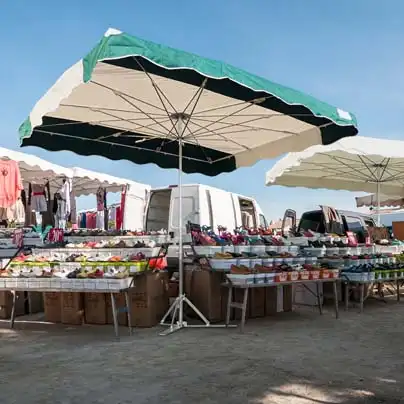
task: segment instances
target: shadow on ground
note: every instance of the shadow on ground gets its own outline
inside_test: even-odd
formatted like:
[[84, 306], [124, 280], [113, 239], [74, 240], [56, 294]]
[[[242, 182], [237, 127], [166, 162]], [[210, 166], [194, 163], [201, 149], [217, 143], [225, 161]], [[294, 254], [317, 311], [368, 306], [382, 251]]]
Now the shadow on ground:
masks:
[[0, 323], [0, 402], [5, 404], [64, 403], [106, 403], [113, 404], [136, 403], [214, 403], [301, 404], [314, 403], [323, 404], [338, 403], [349, 404], [404, 403], [403, 397], [404, 361], [401, 353], [403, 329], [401, 324], [404, 311], [403, 305], [390, 302], [386, 304], [377, 302], [369, 304], [362, 316], [355, 310], [342, 312], [340, 320], [335, 320], [331, 310], [320, 317], [314, 309], [301, 308], [298, 312], [282, 314], [271, 319], [256, 320], [249, 323], [243, 335], [235, 329], [190, 329], [163, 338], [158, 335], [158, 329], [137, 330], [132, 337], [127, 336], [123, 328], [121, 340], [114, 339], [112, 327], [79, 327], [73, 328], [26, 323], [17, 325], [17, 330], [9, 330], [6, 323]]

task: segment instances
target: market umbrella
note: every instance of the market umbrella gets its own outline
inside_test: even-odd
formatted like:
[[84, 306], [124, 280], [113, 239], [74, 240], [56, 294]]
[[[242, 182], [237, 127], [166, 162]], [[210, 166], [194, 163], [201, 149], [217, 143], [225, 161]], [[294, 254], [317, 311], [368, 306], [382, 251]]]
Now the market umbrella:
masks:
[[389, 207], [400, 208], [404, 206], [404, 197], [395, 197], [387, 195], [380, 195], [378, 202], [377, 194], [372, 194], [359, 197], [355, 197], [357, 207], [377, 207], [379, 202], [380, 207]]
[[[320, 189], [321, 188], [339, 190], [374, 192], [379, 196], [382, 194], [395, 196], [404, 194], [404, 142], [400, 141], [380, 139], [356, 136], [357, 137], [344, 139], [327, 146], [313, 146], [302, 152], [289, 154], [278, 162], [266, 173], [266, 185], [279, 185]], [[378, 212], [378, 222], [380, 225], [380, 196], [377, 200]]]
[[[252, 165], [261, 159], [272, 158], [288, 151], [298, 151], [315, 144], [329, 144], [343, 137], [355, 135], [357, 131], [355, 117], [346, 111], [333, 107], [310, 96], [272, 82], [229, 65], [140, 39], [110, 28], [93, 50], [64, 73], [35, 106], [29, 117], [21, 126], [19, 132], [22, 146], [36, 145], [51, 150], [69, 150], [82, 155], [99, 155], [112, 159], [126, 159], [138, 164], [154, 163], [163, 168], [179, 168], [179, 198], [182, 198], [181, 173], [199, 173], [211, 176]], [[179, 312], [179, 321], [173, 329], [179, 329], [187, 324], [183, 321], [183, 301], [189, 303], [183, 294], [182, 276], [182, 206], [179, 202], [179, 252], [180, 292], [176, 305]]]

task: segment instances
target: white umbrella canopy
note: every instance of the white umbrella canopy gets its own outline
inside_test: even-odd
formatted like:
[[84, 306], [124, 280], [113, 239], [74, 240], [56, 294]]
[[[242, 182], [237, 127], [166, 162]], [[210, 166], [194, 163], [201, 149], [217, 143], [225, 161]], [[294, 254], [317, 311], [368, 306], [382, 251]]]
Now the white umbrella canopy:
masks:
[[384, 195], [400, 196], [404, 194], [404, 141], [388, 140], [358, 136], [354, 138], [346, 138], [327, 146], [313, 146], [300, 153], [291, 153], [276, 163], [272, 169], [266, 173], [266, 186], [278, 185], [309, 188], [371, 192], [380, 196], [382, 191]]
[[[380, 207], [404, 207], [404, 197], [394, 197], [386, 195], [380, 195], [379, 202]], [[370, 194], [372, 195], [367, 195], [360, 197], [355, 197], [357, 207], [377, 207], [378, 203], [376, 194]]]

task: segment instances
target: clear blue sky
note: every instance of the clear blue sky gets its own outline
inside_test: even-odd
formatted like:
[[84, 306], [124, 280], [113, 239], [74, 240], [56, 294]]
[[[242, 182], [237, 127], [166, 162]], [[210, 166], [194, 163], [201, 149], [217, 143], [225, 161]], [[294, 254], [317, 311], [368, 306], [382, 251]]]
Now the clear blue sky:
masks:
[[[375, 0], [217, 0], [191, 1], [79, 0], [59, 1], [1, 0], [0, 5], [1, 61], [0, 66], [1, 146], [18, 149], [17, 128], [29, 113], [34, 104], [65, 69], [85, 55], [96, 43], [109, 26], [141, 37], [230, 63], [278, 82], [307, 92], [334, 105], [354, 112], [358, 117], [361, 135], [399, 139], [404, 139], [404, 0], [379, 1]], [[280, 217], [286, 207], [294, 208], [301, 212], [322, 203], [345, 208], [353, 208], [353, 193], [322, 191], [264, 186], [265, 173], [275, 161], [263, 161], [253, 167], [212, 178], [196, 175], [186, 176], [186, 181], [204, 183], [256, 197], [270, 220]], [[21, 151], [34, 154], [61, 165], [74, 165], [104, 172], [157, 186], [176, 183], [175, 170], [163, 170], [151, 165], [139, 166], [123, 161], [114, 162], [95, 157], [81, 157], [65, 152], [54, 153], [35, 148], [25, 148]], [[94, 205], [91, 198], [84, 202], [87, 208]]]

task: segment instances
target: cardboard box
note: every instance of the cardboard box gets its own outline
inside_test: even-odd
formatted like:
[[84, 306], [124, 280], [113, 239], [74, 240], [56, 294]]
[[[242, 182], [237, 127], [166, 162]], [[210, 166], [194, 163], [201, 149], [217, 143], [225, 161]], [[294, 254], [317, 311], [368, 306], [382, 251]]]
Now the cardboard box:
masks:
[[[3, 291], [5, 292], [0, 292], [0, 319], [9, 319], [11, 316], [12, 306], [12, 302], [13, 298], [12, 293], [8, 291]], [[25, 303], [24, 292], [16, 292], [16, 306], [15, 308], [16, 312], [16, 316], [24, 315], [26, 313], [25, 308]]]
[[167, 311], [169, 307], [168, 302], [168, 297], [158, 296], [160, 297], [152, 297], [145, 301], [137, 300], [132, 301], [131, 312], [131, 322], [133, 327], [152, 327], [160, 323], [161, 319]]
[[[186, 266], [184, 286], [186, 295], [208, 320], [212, 322], [218, 322], [223, 320], [225, 316], [227, 297], [225, 290], [221, 285], [225, 280], [225, 273], [213, 272], [202, 270], [197, 266], [191, 265], [193, 266]], [[224, 311], [222, 307], [224, 304]]]
[[265, 288], [265, 315], [268, 316], [276, 315], [278, 310], [277, 311], [278, 303], [278, 288], [276, 287], [269, 287]]
[[45, 321], [56, 323], [61, 323], [62, 308], [61, 303], [62, 305], [62, 293], [58, 292], [47, 292], [43, 294], [44, 307], [45, 317]]
[[31, 314], [40, 313], [44, 311], [44, 307], [43, 294], [40, 292], [27, 292], [28, 296], [28, 312]]
[[168, 289], [168, 273], [164, 271], [160, 271], [156, 272], [147, 272], [143, 274], [139, 275], [135, 277], [134, 286], [130, 291], [133, 299], [140, 301], [145, 301], [149, 298], [157, 297], [167, 293]]
[[[116, 305], [118, 312], [118, 324], [126, 326], [128, 324], [127, 321], [127, 313], [125, 312], [120, 312], [119, 308], [126, 307], [125, 294], [123, 293], [116, 293], [115, 295], [115, 299]], [[111, 295], [109, 294], [105, 294], [106, 306], [106, 320], [107, 324], [113, 324], [112, 306], [111, 301]]]
[[284, 312], [288, 312], [292, 311], [293, 307], [293, 290], [292, 285], [286, 285], [284, 286], [283, 287], [283, 310]]
[[250, 294], [251, 292], [250, 301], [250, 309], [249, 316], [252, 318], [264, 317], [265, 315], [266, 288], [254, 288], [256, 289], [251, 289]]
[[80, 293], [64, 292], [62, 294], [62, 307], [61, 322], [64, 324], [77, 325], [81, 325], [84, 319], [84, 315], [83, 294]]
[[107, 313], [106, 298], [105, 294], [99, 293], [85, 293], [84, 298], [84, 308], [85, 322], [88, 324], [107, 324]]

